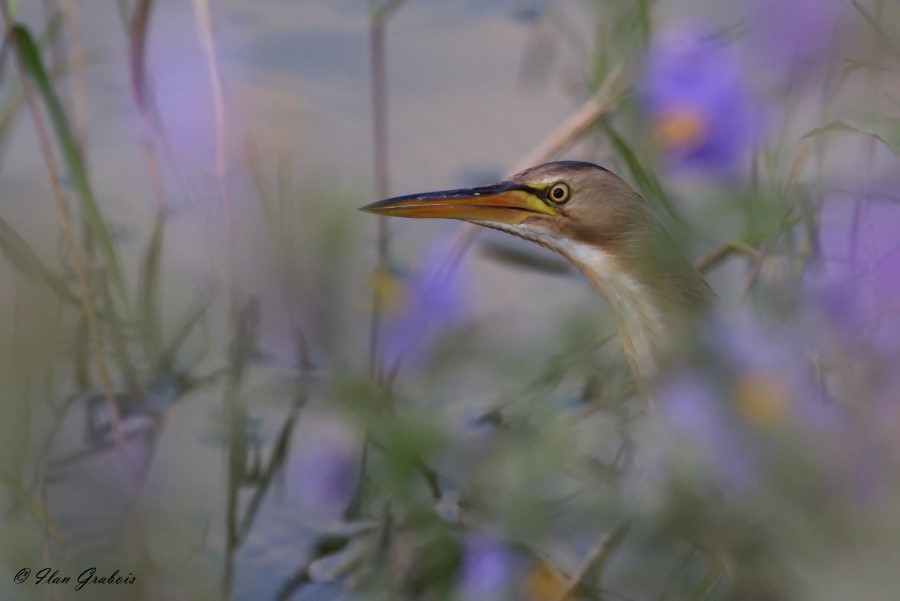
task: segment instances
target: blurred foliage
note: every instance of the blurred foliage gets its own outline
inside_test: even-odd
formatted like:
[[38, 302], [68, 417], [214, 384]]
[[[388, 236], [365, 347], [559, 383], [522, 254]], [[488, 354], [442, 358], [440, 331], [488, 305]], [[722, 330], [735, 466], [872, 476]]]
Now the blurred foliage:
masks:
[[[726, 3], [597, 0], [578, 4], [578, 21], [567, 2], [522, 3], [515, 14], [527, 32], [521, 81], [530, 86], [561, 81], [576, 101], [590, 97], [616, 76], [628, 84], [578, 143], [580, 156], [614, 168], [648, 199], [685, 253], [698, 257], [722, 301], [656, 388], [649, 416], [637, 398], [608, 316], [588, 304], [547, 297], [547, 322], [554, 333], [537, 348], [506, 348], [471, 307], [464, 256], [474, 245], [465, 234], [408, 259], [373, 251], [348, 215], [364, 196], [338, 176], [299, 180], [290, 155], [245, 139], [234, 180], [217, 175], [210, 205], [187, 183], [181, 157], [156, 110], [146, 48], [155, 37], [153, 2], [120, 2], [133, 101], [147, 129], [134, 148], [148, 172], [143, 195], [157, 202], [137, 245], [116, 237], [113, 185], [93, 175], [89, 141], [76, 134], [77, 86], [66, 85], [82, 70], [75, 3], [47, 1], [42, 18], [22, 18], [17, 3], [2, 1], [5, 35], [0, 57], [0, 144], [8, 150], [16, 124], [50, 153], [36, 158], [61, 201], [56, 214], [40, 206], [43, 236], [30, 238], [0, 204], [0, 264], [7, 315], [0, 328], [0, 478], [2, 598], [71, 598], [74, 587], [16, 585], [17, 570], [50, 567], [73, 577], [92, 564], [103, 574], [136, 575], [136, 583], [89, 587], [90, 598], [467, 599], [896, 599], [900, 593], [900, 447], [900, 352], [897, 157], [900, 152], [898, 8], [886, 0], [754, 0]], [[190, 235], [209, 252], [204, 269], [178, 270], [177, 232], [187, 218], [177, 208], [184, 200], [196, 214]], [[527, 251], [488, 245], [492, 261], [567, 277], [572, 274]], [[393, 0], [368, 3], [371, 27], [384, 29], [412, 3]], [[234, 228], [252, 230], [254, 220], [264, 234], [243, 244], [257, 247], [244, 258]], [[380, 299], [370, 316], [365, 285]], [[241, 281], [248, 272], [266, 281], [255, 287]], [[28, 190], [28, 203], [48, 195]]]

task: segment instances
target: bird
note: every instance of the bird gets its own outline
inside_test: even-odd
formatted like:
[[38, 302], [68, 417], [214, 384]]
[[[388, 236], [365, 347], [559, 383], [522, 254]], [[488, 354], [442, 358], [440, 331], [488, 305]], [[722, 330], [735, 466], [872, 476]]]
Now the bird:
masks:
[[616, 321], [623, 350], [645, 404], [649, 404], [647, 386], [659, 372], [661, 362], [676, 352], [682, 323], [706, 310], [717, 296], [704, 277], [680, 252], [677, 245], [651, 210], [645, 199], [609, 169], [593, 163], [578, 161], [555, 161], [529, 168], [493, 185], [406, 195], [390, 198], [364, 206], [361, 210], [383, 216], [414, 218], [437, 218], [461, 220], [514, 235], [554, 251], [576, 266], [607, 303]]

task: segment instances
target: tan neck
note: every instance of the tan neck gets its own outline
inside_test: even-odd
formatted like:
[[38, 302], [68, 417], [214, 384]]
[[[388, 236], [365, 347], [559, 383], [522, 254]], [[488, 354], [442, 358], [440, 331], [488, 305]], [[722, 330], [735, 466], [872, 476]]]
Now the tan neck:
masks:
[[603, 296], [617, 320], [621, 342], [628, 362], [641, 386], [653, 378], [658, 369], [660, 356], [669, 346], [671, 334], [663, 318], [663, 308], [657, 305], [656, 295], [626, 269], [619, 259], [599, 249], [584, 245], [571, 244], [557, 249], [579, 268], [590, 282]]

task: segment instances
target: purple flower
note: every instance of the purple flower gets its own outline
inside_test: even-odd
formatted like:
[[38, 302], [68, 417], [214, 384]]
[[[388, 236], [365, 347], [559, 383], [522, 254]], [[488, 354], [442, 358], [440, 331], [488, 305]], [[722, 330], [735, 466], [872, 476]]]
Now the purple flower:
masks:
[[843, 196], [830, 199], [825, 205], [821, 218], [820, 237], [823, 259], [820, 269], [809, 272], [806, 283], [811, 295], [838, 329], [853, 338], [868, 337], [880, 350], [887, 351], [900, 349], [900, 252], [900, 244], [896, 232], [900, 230], [900, 207], [891, 203], [878, 203]]
[[812, 358], [816, 352], [814, 340], [799, 330], [790, 332], [771, 328], [765, 323], [746, 315], [731, 314], [712, 321], [704, 337], [705, 359], [663, 384], [658, 392], [659, 404], [668, 441], [663, 441], [662, 455], [670, 452], [669, 447], [685, 452], [687, 464], [697, 466], [700, 474], [710, 478], [727, 494], [741, 494], [754, 488], [777, 459], [777, 454], [790, 447], [791, 441], [804, 440], [810, 449], [819, 447], [816, 441], [831, 441], [845, 427], [840, 417], [818, 391], [813, 377]]
[[728, 406], [727, 393], [717, 390], [712, 380], [697, 373], [685, 373], [664, 385], [660, 391], [660, 405], [667, 429], [676, 438], [675, 445], [692, 455], [702, 469], [727, 491], [738, 493], [748, 490], [755, 480], [755, 468], [752, 456], [746, 445], [746, 439]]
[[708, 336], [712, 351], [721, 361], [730, 378], [729, 394], [737, 414], [745, 423], [755, 428], [772, 432], [798, 427], [808, 431], [831, 431], [838, 423], [837, 415], [826, 402], [814, 381], [814, 360], [821, 352], [821, 343], [807, 325], [802, 324], [792, 327], [785, 325], [776, 329], [760, 319], [748, 314], [731, 314], [714, 321]]
[[760, 52], [769, 69], [796, 71], [797, 67], [825, 57], [838, 25], [840, 14], [847, 2], [843, 0], [755, 0], [751, 5], [749, 19], [749, 39], [754, 50]]
[[722, 40], [692, 27], [664, 32], [655, 39], [646, 57], [643, 76], [639, 84], [639, 94], [656, 136], [667, 157], [676, 167], [730, 178], [739, 175], [747, 169], [760, 121], [739, 64]]
[[348, 424], [333, 417], [319, 417], [311, 416], [302, 421], [295, 432], [295, 444], [288, 463], [287, 474], [288, 490], [299, 502], [302, 509], [317, 519], [338, 519], [343, 513], [355, 492], [359, 462], [359, 436]]
[[514, 554], [508, 546], [488, 536], [473, 536], [464, 543], [462, 562], [458, 587], [459, 597], [468, 601], [492, 601], [506, 598], [511, 590], [515, 577]]
[[406, 357], [419, 358], [435, 334], [449, 329], [463, 321], [467, 313], [463, 283], [466, 279], [459, 272], [458, 266], [450, 261], [452, 245], [441, 242], [434, 246], [423, 261], [419, 272], [410, 277], [401, 299], [390, 315], [384, 330], [384, 355], [390, 364]]
[[777, 328], [750, 315], [731, 315], [713, 321], [702, 339], [703, 358], [662, 384], [656, 392], [659, 424], [651, 433], [645, 480], [638, 490], [641, 500], [659, 511], [682, 491], [701, 491], [711, 483], [733, 507], [748, 506], [773, 493], [803, 504], [827, 491], [838, 502], [882, 499], [892, 490], [896, 456], [900, 410], [896, 401], [900, 383], [892, 373], [881, 379], [865, 365], [874, 355], [838, 354], [836, 360], [828, 355], [835, 337], [820, 333], [816, 322], [779, 323]]

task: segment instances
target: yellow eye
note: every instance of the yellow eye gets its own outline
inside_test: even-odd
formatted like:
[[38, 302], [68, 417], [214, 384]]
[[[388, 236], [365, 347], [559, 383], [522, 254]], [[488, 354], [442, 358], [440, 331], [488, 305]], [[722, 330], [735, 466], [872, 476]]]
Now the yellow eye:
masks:
[[549, 187], [547, 191], [547, 199], [553, 203], [558, 205], [567, 202], [571, 195], [571, 191], [568, 185], [563, 182], [558, 182]]

